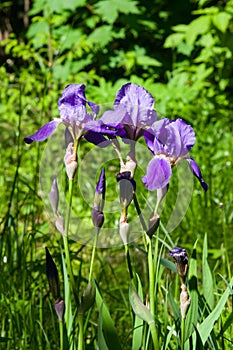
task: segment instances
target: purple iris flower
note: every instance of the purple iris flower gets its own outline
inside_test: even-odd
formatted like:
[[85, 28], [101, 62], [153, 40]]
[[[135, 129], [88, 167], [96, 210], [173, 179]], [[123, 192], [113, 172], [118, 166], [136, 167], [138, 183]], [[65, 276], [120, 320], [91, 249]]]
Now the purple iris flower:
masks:
[[147, 166], [147, 173], [142, 179], [143, 182], [149, 190], [153, 190], [163, 188], [168, 185], [172, 172], [172, 167], [176, 165], [180, 160], [186, 159], [188, 162], [193, 173], [199, 180], [205, 192], [209, 188], [202, 176], [201, 172], [196, 162], [188, 154], [188, 153], [195, 143], [195, 133], [192, 127], [184, 122], [182, 119], [177, 119], [172, 121], [166, 118], [154, 123], [149, 131], [145, 131], [144, 137], [148, 147], [154, 156]]
[[[24, 141], [29, 144], [35, 141], [42, 141], [51, 136], [59, 124], [64, 124], [75, 141], [84, 135], [91, 143], [98, 144], [107, 141], [102, 134], [111, 134], [115, 132], [106, 128], [100, 121], [93, 132], [92, 131], [96, 116], [99, 111], [99, 106], [85, 98], [85, 84], [71, 84], [66, 87], [63, 92], [61, 97], [58, 102], [58, 107], [60, 114], [60, 118], [55, 118], [43, 126], [34, 134], [25, 138]], [[91, 109], [91, 113], [88, 113], [86, 107], [87, 103]]]
[[154, 109], [154, 100], [151, 94], [145, 89], [141, 86], [135, 85], [137, 84], [128, 83], [123, 85], [117, 93], [114, 103], [114, 110], [109, 110], [104, 113], [100, 120], [103, 124], [109, 127], [110, 129], [113, 128], [117, 130], [117, 135], [125, 139], [136, 140], [143, 135], [145, 130], [149, 128], [154, 122], [156, 119], [156, 113]]

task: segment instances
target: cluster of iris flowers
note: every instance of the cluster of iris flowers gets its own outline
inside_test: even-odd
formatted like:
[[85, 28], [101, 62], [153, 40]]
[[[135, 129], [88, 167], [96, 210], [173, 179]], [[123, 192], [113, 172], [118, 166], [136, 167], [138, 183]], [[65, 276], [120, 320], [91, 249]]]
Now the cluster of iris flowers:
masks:
[[[133, 141], [135, 143], [139, 138], [143, 137], [151, 154], [151, 159], [147, 166], [146, 174], [142, 179], [147, 189], [151, 191], [166, 188], [172, 175], [172, 169], [176, 164], [182, 160], [186, 160], [189, 164], [192, 172], [198, 179], [205, 192], [208, 187], [195, 160], [189, 154], [189, 152], [195, 144], [195, 133], [192, 127], [182, 119], [170, 120], [166, 118], [159, 120], [156, 119], [156, 113], [154, 109], [154, 100], [151, 94], [143, 87], [130, 83], [126, 83], [117, 93], [112, 110], [105, 111], [102, 116], [98, 118], [99, 111], [100, 109], [98, 105], [88, 100], [85, 95], [85, 84], [72, 84], [67, 86], [64, 90], [61, 97], [58, 102], [58, 107], [61, 118], [55, 118], [43, 126], [34, 134], [25, 138], [24, 141], [29, 144], [35, 141], [43, 141], [53, 134], [59, 124], [64, 124], [71, 140], [71, 144], [77, 142], [82, 136], [89, 142], [102, 147], [112, 143], [117, 149], [117, 137], [121, 138], [125, 142]], [[130, 176], [133, 177], [136, 166], [135, 152], [129, 152], [128, 162], [121, 167], [121, 174], [125, 171], [130, 171]], [[68, 152], [76, 152], [71, 147]], [[132, 168], [132, 161], [134, 165]]]
[[[136, 186], [134, 175], [137, 165], [135, 147], [139, 138], [144, 138], [146, 146], [151, 155], [151, 159], [147, 165], [146, 174], [141, 179], [147, 189], [151, 191], [157, 190], [157, 201], [154, 212], [150, 218], [147, 226], [141, 216], [141, 211], [137, 209], [143, 228], [146, 234], [150, 288], [150, 314], [134, 290], [131, 294], [131, 305], [136, 315], [148, 322], [153, 340], [154, 348], [159, 348], [159, 341], [154, 319], [155, 312], [154, 287], [154, 270], [151, 240], [159, 225], [160, 218], [157, 212], [158, 206], [168, 189], [173, 167], [183, 160], [187, 161], [193, 174], [199, 181], [203, 189], [207, 191], [208, 187], [196, 162], [189, 154], [196, 141], [194, 129], [182, 119], [170, 120], [166, 118], [157, 120], [153, 96], [143, 87], [128, 82], [117, 92], [113, 107], [100, 115], [100, 107], [85, 97], [85, 84], [71, 84], [65, 88], [58, 102], [60, 118], [56, 118], [43, 126], [34, 134], [25, 138], [24, 141], [29, 144], [35, 141], [43, 141], [53, 134], [59, 124], [65, 124], [66, 153], [64, 159], [67, 175], [70, 180], [74, 178], [78, 165], [77, 155], [79, 140], [83, 138], [99, 147], [107, 147], [111, 144], [117, 152], [120, 162], [120, 170], [116, 177], [120, 185], [120, 200], [122, 209], [119, 224], [119, 232], [125, 247], [127, 262], [131, 280], [134, 276], [128, 247], [130, 230], [128, 221], [127, 210], [130, 203], [134, 199], [135, 207], [139, 208], [135, 194]], [[104, 222], [104, 215], [103, 211], [105, 195], [105, 173], [103, 167], [96, 188], [92, 213], [92, 220], [97, 232], [94, 240], [87, 293], [81, 304], [77, 302], [81, 323], [84, 312], [94, 303], [95, 286], [91, 284], [94, 256], [98, 234]], [[181, 279], [180, 305], [182, 318], [182, 338], [184, 341], [184, 321], [190, 302], [186, 284], [188, 265], [188, 258], [184, 249], [176, 247], [170, 251], [170, 255], [175, 259], [178, 273]], [[58, 210], [59, 194], [55, 178], [50, 194], [50, 202], [54, 213], [56, 226], [63, 236], [67, 268], [73, 290], [75, 291], [75, 286], [69, 254], [68, 242], [67, 238], [69, 227], [69, 216], [66, 221]], [[64, 301], [61, 297], [60, 293], [57, 269], [47, 249], [46, 251], [47, 275], [55, 302], [55, 309], [61, 321], [64, 317]], [[119, 139], [129, 145], [129, 153], [124, 161], [121, 154]], [[83, 341], [81, 331], [78, 336], [81, 345]], [[68, 296], [66, 308], [70, 308], [70, 300]]]

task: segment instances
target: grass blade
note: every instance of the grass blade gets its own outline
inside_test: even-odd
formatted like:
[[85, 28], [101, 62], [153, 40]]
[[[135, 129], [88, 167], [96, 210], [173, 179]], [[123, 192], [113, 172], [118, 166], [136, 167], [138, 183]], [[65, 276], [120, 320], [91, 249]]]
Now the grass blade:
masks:
[[213, 329], [214, 325], [214, 323], [217, 321], [221, 314], [225, 306], [225, 304], [229, 296], [232, 293], [233, 277], [230, 282], [230, 285], [231, 289], [228, 287], [220, 299], [218, 303], [214, 309], [209, 315], [201, 324], [198, 328], [198, 331], [202, 340], [202, 342], [204, 345]]
[[119, 340], [114, 324], [107, 307], [103, 301], [102, 297], [99, 291], [97, 285], [96, 288], [96, 301], [99, 312], [101, 312], [102, 324], [102, 329], [104, 333], [104, 337], [107, 347], [112, 350], [121, 350], [121, 346]]

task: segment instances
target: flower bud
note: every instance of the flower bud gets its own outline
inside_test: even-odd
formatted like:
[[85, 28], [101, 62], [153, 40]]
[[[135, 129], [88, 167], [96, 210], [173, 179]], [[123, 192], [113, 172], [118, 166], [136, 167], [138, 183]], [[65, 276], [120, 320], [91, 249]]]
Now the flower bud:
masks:
[[46, 273], [50, 288], [50, 290], [55, 301], [60, 299], [60, 289], [59, 282], [58, 271], [54, 262], [51, 255], [50, 254], [48, 249], [46, 246]]
[[92, 220], [95, 227], [99, 229], [101, 228], [104, 222], [104, 216], [103, 212], [98, 211], [96, 208], [93, 208], [92, 211]]
[[106, 169], [102, 168], [99, 179], [97, 183], [95, 191], [94, 204], [94, 208], [101, 212], [103, 211], [105, 197], [106, 187], [106, 183], [105, 170]]
[[59, 298], [56, 302], [55, 300], [55, 305], [54, 307], [58, 317], [60, 321], [63, 321], [64, 320], [65, 306], [64, 300], [60, 298], [60, 300]]
[[120, 198], [121, 204], [123, 208], [127, 208], [131, 202], [136, 189], [136, 183], [134, 179], [132, 178], [131, 177], [131, 172], [129, 171], [118, 173], [116, 178], [119, 183], [120, 187]]
[[86, 289], [84, 296], [83, 294], [80, 305], [78, 309], [78, 315], [84, 315], [86, 311], [87, 311], [91, 308], [95, 301], [96, 290], [94, 280], [90, 280], [92, 281], [88, 283], [87, 291]]
[[104, 168], [102, 168], [100, 176], [96, 186], [95, 194], [94, 198], [94, 202], [92, 210], [92, 220], [94, 225], [97, 229], [99, 231], [102, 226], [104, 222], [104, 217], [103, 210], [105, 197], [106, 185], [105, 171]]
[[186, 250], [178, 247], [174, 247], [170, 252], [170, 256], [174, 258], [177, 269], [177, 271], [183, 282], [184, 280], [185, 282], [186, 275], [187, 277], [188, 267], [188, 257], [186, 253]]

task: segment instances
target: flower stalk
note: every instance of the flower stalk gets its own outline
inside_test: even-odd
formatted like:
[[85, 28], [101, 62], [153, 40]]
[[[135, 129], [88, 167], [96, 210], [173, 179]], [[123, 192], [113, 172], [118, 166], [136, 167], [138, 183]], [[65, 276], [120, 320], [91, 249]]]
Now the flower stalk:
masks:
[[185, 334], [185, 320], [188, 308], [189, 308], [190, 302], [191, 301], [188, 292], [187, 288], [186, 281], [188, 270], [188, 257], [186, 253], [186, 250], [178, 247], [174, 247], [170, 252], [170, 256], [174, 258], [177, 269], [177, 271], [181, 281], [180, 305], [181, 317], [181, 349], [183, 350], [184, 348]]

